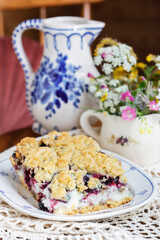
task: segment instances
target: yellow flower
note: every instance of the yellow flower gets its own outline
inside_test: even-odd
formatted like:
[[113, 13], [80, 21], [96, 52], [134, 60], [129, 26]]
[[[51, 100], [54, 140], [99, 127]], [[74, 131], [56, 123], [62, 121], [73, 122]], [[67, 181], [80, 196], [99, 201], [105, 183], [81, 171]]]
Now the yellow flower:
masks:
[[94, 51], [94, 56], [97, 56], [98, 54], [98, 50], [103, 47], [105, 46], [109, 46], [110, 45], [111, 46], [116, 45], [119, 43], [117, 41], [112, 39], [113, 38], [106, 38], [102, 39], [98, 45], [97, 45], [95, 50]]
[[149, 54], [146, 58], [146, 59], [148, 62], [155, 61], [156, 61], [156, 56], [152, 54]]
[[106, 111], [103, 111], [103, 115], [106, 116], [107, 115]]
[[151, 132], [152, 134], [153, 128], [150, 126], [148, 126], [148, 123], [146, 118], [143, 118], [141, 121], [141, 123], [139, 129], [139, 130], [141, 134], [146, 133], [150, 134]]
[[141, 128], [139, 128], [140, 133], [143, 134], [145, 131], [145, 129]]
[[135, 80], [137, 78], [138, 74], [138, 70], [137, 69], [132, 67], [131, 72], [127, 74], [130, 75], [127, 77], [131, 80]]
[[130, 80], [132, 81], [136, 79], [138, 75], [138, 70], [136, 68], [132, 67], [130, 72], [126, 72], [123, 68], [124, 67], [120, 66], [116, 68], [113, 72], [113, 78], [115, 79], [127, 81]]
[[122, 66], [120, 66], [116, 68], [113, 72], [113, 78], [116, 79], [123, 80], [124, 78], [125, 73], [126, 73]]
[[138, 68], [143, 69], [146, 67], [146, 64], [142, 63], [143, 62], [138, 62], [136, 65]]
[[100, 101], [105, 101], [107, 98], [107, 92], [105, 92], [105, 94], [101, 97]]
[[152, 128], [150, 126], [147, 130], [148, 134], [152, 133]]

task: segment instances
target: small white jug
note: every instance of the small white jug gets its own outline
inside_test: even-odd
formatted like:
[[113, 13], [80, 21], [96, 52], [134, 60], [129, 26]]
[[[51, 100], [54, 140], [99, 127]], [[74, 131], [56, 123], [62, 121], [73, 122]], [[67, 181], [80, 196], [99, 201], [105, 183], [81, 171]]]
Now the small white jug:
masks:
[[[121, 117], [107, 114], [106, 116], [100, 112], [96, 112], [92, 110], [88, 110], [81, 115], [80, 122], [82, 129], [89, 135], [97, 140], [102, 148], [106, 149], [119, 154], [125, 157], [141, 166], [146, 166], [154, 163], [155, 162], [160, 161], [160, 114], [154, 114], [148, 115], [142, 118], [141, 119], [137, 118], [131, 121], [123, 120]], [[100, 133], [96, 132], [96, 128], [92, 127], [89, 120], [92, 117], [96, 117], [101, 121], [102, 125], [100, 129]]]

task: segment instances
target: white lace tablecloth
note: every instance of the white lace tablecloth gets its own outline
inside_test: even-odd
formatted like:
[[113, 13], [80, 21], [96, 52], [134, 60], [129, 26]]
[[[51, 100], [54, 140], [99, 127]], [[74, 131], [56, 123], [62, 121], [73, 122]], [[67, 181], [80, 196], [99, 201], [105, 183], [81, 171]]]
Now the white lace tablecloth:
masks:
[[[4, 240], [72, 240], [116, 240], [114, 239], [120, 240], [124, 239], [126, 240], [139, 239], [137, 240], [146, 239], [160, 239], [160, 162], [152, 166], [145, 169], [152, 177], [157, 185], [158, 192], [156, 196], [152, 202], [137, 210], [120, 216], [95, 221], [85, 222], [59, 222], [48, 220], [39, 219], [32, 217], [24, 215], [11, 207], [6, 203], [0, 199], [0, 237]], [[13, 149], [9, 149], [4, 152], [0, 154], [0, 157], [7, 155], [8, 157], [8, 153], [12, 154]]]

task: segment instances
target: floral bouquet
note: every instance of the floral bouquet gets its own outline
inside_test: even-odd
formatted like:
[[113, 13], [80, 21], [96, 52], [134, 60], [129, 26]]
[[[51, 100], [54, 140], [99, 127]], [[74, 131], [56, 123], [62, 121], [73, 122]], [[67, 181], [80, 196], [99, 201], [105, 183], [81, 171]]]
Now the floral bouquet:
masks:
[[91, 81], [89, 88], [90, 93], [98, 100], [97, 103], [98, 106], [96, 110], [113, 115], [121, 116], [125, 120], [129, 121], [135, 119], [136, 117], [140, 117], [151, 114], [160, 112], [160, 55], [157, 56], [150, 54], [146, 57], [146, 63], [137, 62], [137, 57], [132, 48], [129, 46], [116, 41], [109, 38], [105, 38], [96, 46], [95, 52], [94, 61], [99, 70], [101, 75], [94, 77], [91, 72], [88, 75]]

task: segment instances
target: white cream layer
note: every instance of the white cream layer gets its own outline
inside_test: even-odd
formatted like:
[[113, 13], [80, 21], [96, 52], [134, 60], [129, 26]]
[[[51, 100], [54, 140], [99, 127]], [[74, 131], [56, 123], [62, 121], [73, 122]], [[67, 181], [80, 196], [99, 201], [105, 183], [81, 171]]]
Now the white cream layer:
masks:
[[[36, 194], [40, 193], [44, 194], [46, 198], [42, 198], [42, 202], [44, 205], [48, 210], [48, 211], [52, 212], [59, 209], [58, 213], [62, 215], [65, 209], [69, 210], [73, 208], [77, 209], [83, 207], [85, 207], [91, 205], [98, 205], [101, 203], [105, 203], [107, 200], [120, 201], [125, 198], [128, 197], [132, 196], [132, 194], [128, 187], [123, 187], [119, 190], [115, 185], [111, 186], [107, 186], [109, 187], [107, 189], [103, 189], [100, 191], [96, 193], [91, 193], [86, 196], [85, 197], [83, 193], [80, 193], [77, 189], [68, 192], [68, 202], [58, 201], [59, 200], [50, 199], [50, 191], [48, 187], [48, 186], [44, 189], [41, 188], [39, 184], [35, 182], [32, 186], [32, 192], [33, 190]], [[22, 169], [17, 171], [19, 175], [24, 177], [24, 175]]]
[[[91, 193], [84, 197], [83, 193], [78, 192], [77, 189], [74, 190], [70, 192], [69, 193], [70, 198], [68, 202], [66, 203], [58, 201], [57, 202], [54, 206], [54, 210], [61, 209], [61, 211], [58, 211], [59, 215], [62, 211], [62, 215], [65, 208], [66, 209], [68, 210], [73, 208], [77, 209], [83, 207], [85, 207], [91, 205], [98, 205], [102, 203], [106, 203], [107, 200], [120, 201], [125, 198], [131, 196], [132, 196], [131, 191], [126, 187], [123, 191], [119, 191], [119, 190], [116, 186], [112, 186], [107, 189], [103, 190], [102, 190], [99, 192], [95, 194], [96, 193]], [[46, 207], [52, 211], [52, 200], [48, 199], [43, 199], [42, 202], [44, 205]]]

